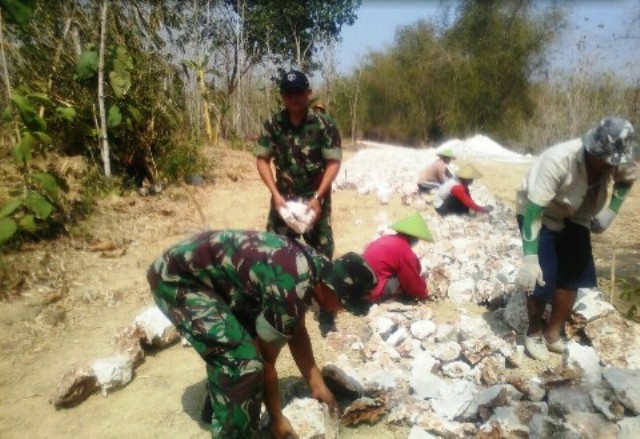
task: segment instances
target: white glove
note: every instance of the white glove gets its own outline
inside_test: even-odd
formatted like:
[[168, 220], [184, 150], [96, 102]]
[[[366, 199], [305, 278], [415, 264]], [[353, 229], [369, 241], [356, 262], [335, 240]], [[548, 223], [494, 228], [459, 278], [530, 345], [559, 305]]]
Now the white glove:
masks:
[[537, 255], [526, 255], [523, 259], [523, 264], [518, 271], [516, 279], [516, 286], [524, 290], [525, 292], [530, 293], [534, 290], [536, 283], [541, 286], [545, 285], [542, 272]]
[[593, 233], [599, 234], [605, 231], [611, 224], [616, 216], [616, 212], [615, 212], [608, 207], [598, 213], [591, 221], [590, 228]]

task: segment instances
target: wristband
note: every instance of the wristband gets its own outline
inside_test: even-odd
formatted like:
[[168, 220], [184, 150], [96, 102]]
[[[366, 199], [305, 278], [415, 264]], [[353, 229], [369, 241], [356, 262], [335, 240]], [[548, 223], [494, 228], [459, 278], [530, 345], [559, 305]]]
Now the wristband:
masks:
[[318, 192], [315, 192], [313, 196], [313, 199], [319, 201], [319, 202], [321, 201], [321, 197], [319, 196]]

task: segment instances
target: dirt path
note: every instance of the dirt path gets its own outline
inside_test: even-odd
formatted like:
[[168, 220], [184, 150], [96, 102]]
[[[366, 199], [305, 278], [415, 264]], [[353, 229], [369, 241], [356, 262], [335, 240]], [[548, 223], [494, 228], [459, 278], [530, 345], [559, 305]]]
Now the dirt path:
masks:
[[[147, 354], [145, 361], [135, 372], [135, 378], [128, 386], [105, 397], [94, 395], [75, 408], [56, 411], [47, 401], [65, 370], [76, 365], [89, 365], [98, 358], [110, 356], [114, 352], [113, 337], [119, 327], [128, 326], [144, 307], [151, 303], [145, 278], [146, 268], [162, 249], [191, 233], [205, 227], [263, 229], [267, 211], [269, 194], [257, 177], [251, 155], [244, 153], [232, 153], [219, 164], [219, 183], [199, 188], [170, 187], [157, 197], [142, 198], [135, 195], [103, 200], [94, 218], [74, 232], [72, 237], [24, 249], [21, 258], [27, 279], [20, 298], [0, 305], [0, 438], [151, 438], [160, 437], [207, 438], [210, 433], [197, 421], [204, 396], [204, 366], [193, 350], [178, 345]], [[413, 211], [394, 196], [389, 205], [380, 205], [375, 198], [348, 191], [334, 193], [334, 223], [337, 256], [349, 250], [359, 251], [375, 234], [380, 215], [398, 218]], [[595, 244], [601, 273], [608, 273], [607, 256], [612, 251], [611, 236], [617, 244], [619, 270], [637, 274], [640, 236], [631, 219], [640, 214], [640, 194], [636, 187], [623, 215], [615, 224], [608, 241], [598, 239]], [[499, 199], [509, 203], [524, 170], [480, 162], [487, 184]], [[377, 427], [345, 430], [340, 437], [351, 438], [371, 437], [406, 438], [408, 429], [391, 429], [381, 422]], [[331, 357], [313, 319], [309, 319], [312, 341], [319, 365]], [[447, 303], [432, 304], [437, 322], [456, 318], [457, 310]], [[299, 375], [289, 355], [285, 354], [278, 364], [280, 378]], [[353, 318], [340, 314], [338, 326], [347, 329], [359, 323]], [[97, 242], [115, 244], [114, 250], [94, 251]], [[469, 312], [481, 314], [482, 308], [469, 306]]]

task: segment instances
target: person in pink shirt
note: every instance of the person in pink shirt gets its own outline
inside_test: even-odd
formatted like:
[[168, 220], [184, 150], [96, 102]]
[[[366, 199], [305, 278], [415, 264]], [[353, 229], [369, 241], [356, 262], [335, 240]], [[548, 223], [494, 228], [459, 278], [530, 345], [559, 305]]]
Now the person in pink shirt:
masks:
[[362, 256], [371, 267], [378, 278], [378, 285], [369, 293], [368, 298], [370, 302], [379, 302], [402, 295], [418, 300], [426, 300], [429, 296], [428, 287], [425, 279], [421, 274], [421, 266], [418, 258], [411, 248], [419, 239], [432, 242], [433, 238], [423, 217], [417, 212], [389, 226], [398, 233], [382, 236], [371, 242], [366, 248]]

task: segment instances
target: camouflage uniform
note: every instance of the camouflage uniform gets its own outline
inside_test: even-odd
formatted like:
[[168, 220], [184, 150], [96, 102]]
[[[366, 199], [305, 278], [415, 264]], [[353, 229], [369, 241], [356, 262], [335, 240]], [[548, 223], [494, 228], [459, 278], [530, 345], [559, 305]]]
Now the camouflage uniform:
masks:
[[[341, 161], [342, 155], [340, 134], [333, 120], [319, 111], [310, 110], [304, 123], [298, 127], [290, 125], [286, 109], [275, 115], [272, 120], [265, 123], [263, 135], [259, 138], [255, 151], [257, 157], [274, 158], [276, 183], [276, 187], [285, 199], [310, 199], [321, 183], [327, 159]], [[331, 259], [334, 251], [334, 243], [331, 222], [331, 196], [328, 192], [322, 202], [322, 211], [313, 228], [303, 235], [305, 241], [319, 252]], [[290, 236], [295, 236], [294, 232], [289, 228], [272, 205], [268, 216], [267, 231]]]
[[206, 231], [179, 243], [167, 250], [149, 268], [147, 277], [157, 305], [206, 362], [209, 393], [214, 413], [211, 424], [213, 438], [249, 438], [258, 436], [259, 413], [264, 391], [263, 361], [253, 338], [258, 336], [267, 342], [285, 345], [310, 303], [313, 288], [319, 280], [318, 274], [322, 268], [322, 261], [311, 248], [282, 236], [264, 232], [236, 231]]

